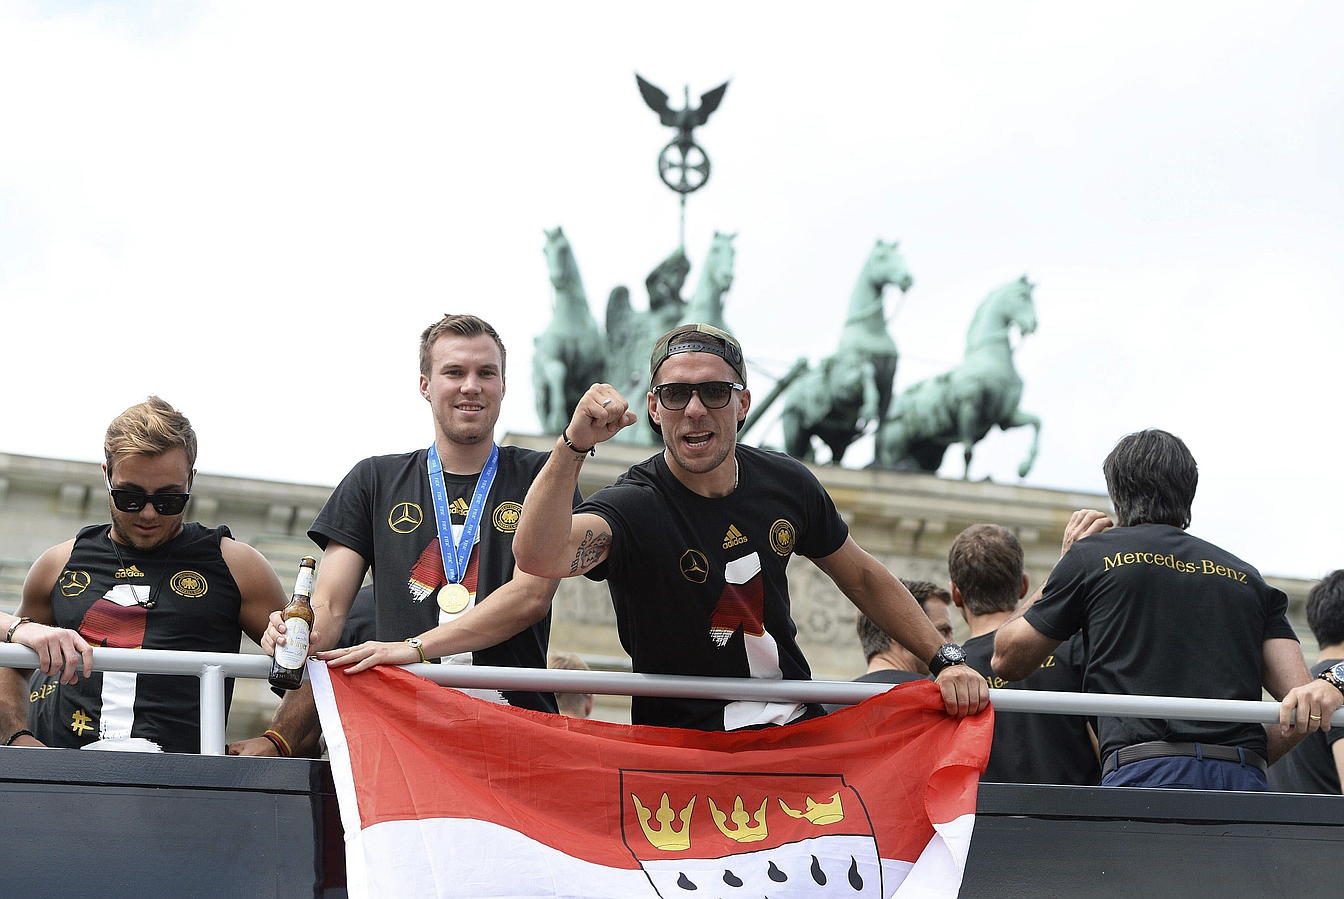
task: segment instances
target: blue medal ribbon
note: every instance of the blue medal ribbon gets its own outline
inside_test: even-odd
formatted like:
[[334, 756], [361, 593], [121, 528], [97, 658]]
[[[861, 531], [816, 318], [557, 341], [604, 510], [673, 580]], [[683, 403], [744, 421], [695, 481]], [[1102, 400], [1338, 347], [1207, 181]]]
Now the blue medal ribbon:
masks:
[[435, 444], [428, 448], [428, 476], [438, 529], [438, 536], [445, 575], [449, 583], [461, 583], [465, 575], [489, 492], [497, 471], [499, 451], [498, 445], [492, 445], [492, 451], [479, 477], [459, 540], [454, 544], [442, 467]]

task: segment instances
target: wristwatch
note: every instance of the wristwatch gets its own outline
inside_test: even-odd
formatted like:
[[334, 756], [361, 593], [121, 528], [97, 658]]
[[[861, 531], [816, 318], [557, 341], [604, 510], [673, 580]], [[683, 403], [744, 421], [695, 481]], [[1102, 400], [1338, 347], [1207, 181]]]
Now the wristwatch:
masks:
[[963, 648], [959, 644], [950, 642], [941, 646], [938, 651], [928, 663], [931, 677], [935, 678], [947, 667], [955, 665], [962, 665], [966, 663], [966, 656]]
[[1318, 676], [1318, 678], [1326, 681], [1344, 693], [1344, 662], [1340, 662], [1333, 666], [1322, 671]]
[[422, 641], [418, 638], [407, 638], [404, 642], [416, 649], [416, 650], [419, 655], [421, 663], [427, 663], [428, 661], [424, 651]]

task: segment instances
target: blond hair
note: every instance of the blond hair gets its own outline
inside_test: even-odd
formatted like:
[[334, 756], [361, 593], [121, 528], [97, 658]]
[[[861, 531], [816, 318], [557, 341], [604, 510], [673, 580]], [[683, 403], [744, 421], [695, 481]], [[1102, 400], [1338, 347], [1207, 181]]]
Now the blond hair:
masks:
[[105, 434], [104, 451], [109, 476], [117, 459], [133, 455], [158, 456], [177, 448], [185, 450], [189, 471], [194, 469], [197, 453], [197, 437], [188, 419], [181, 413], [159, 397], [150, 395], [146, 401], [129, 407], [112, 421]]
[[476, 316], [467, 314], [445, 314], [440, 320], [426, 328], [422, 333], [420, 340], [419, 355], [420, 373], [428, 378], [430, 374], [432, 349], [435, 343], [440, 337], [449, 334], [465, 337], [489, 336], [495, 341], [500, 353], [500, 376], [505, 375], [506, 359], [506, 350], [496, 330], [488, 323]]

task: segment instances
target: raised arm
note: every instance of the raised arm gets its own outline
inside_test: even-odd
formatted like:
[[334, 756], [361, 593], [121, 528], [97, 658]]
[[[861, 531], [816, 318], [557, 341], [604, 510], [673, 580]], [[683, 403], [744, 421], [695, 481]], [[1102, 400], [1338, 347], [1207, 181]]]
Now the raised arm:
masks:
[[[842, 547], [831, 555], [812, 561], [831, 578], [857, 608], [889, 635], [920, 659], [931, 660], [943, 643], [942, 638], [907, 589], [879, 562], [848, 537]], [[945, 666], [935, 681], [941, 689], [947, 713], [959, 716], [978, 713], [988, 703], [988, 687], [983, 677], [966, 664]]]
[[513, 541], [513, 552], [518, 569], [541, 578], [561, 578], [582, 574], [605, 559], [610, 548], [611, 532], [605, 520], [594, 514], [573, 514], [572, 500], [582, 466], [590, 450], [636, 420], [624, 399], [608, 384], [594, 384], [581, 399], [569, 423], [528, 492]]
[[[1011, 681], [1021, 680], [1037, 669], [1062, 641], [1050, 637], [1042, 633], [1023, 617], [1042, 595], [1047, 579], [1026, 602], [1022, 603], [996, 631], [991, 666], [996, 675]], [[1076, 541], [1102, 532], [1113, 526], [1113, 522], [1104, 512], [1083, 508], [1074, 512], [1066, 526], [1061, 545], [1061, 560]]]

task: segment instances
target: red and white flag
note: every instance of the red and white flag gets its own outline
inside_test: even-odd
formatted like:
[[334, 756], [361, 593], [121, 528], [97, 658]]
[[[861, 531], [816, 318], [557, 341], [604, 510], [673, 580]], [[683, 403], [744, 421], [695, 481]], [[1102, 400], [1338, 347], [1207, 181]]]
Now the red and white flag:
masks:
[[328, 744], [346, 837], [348, 887], [351, 896], [578, 897], [836, 897], [957, 896], [971, 839], [978, 782], [988, 757], [993, 729], [992, 710], [964, 720], [947, 717], [937, 687], [928, 681], [909, 684], [822, 718], [765, 730], [720, 733], [586, 721], [483, 702], [391, 666], [352, 675], [329, 676], [327, 666], [310, 662], [309, 671]]

